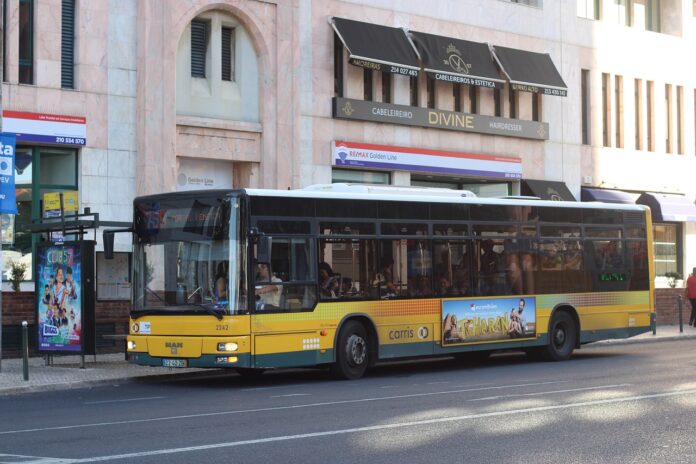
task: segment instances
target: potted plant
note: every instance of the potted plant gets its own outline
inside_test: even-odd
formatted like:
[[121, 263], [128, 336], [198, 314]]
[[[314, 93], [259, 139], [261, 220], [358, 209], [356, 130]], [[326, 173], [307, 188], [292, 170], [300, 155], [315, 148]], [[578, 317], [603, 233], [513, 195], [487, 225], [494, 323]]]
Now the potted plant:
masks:
[[10, 261], [10, 278], [12, 289], [16, 292], [20, 292], [20, 284], [24, 279], [24, 275], [28, 267], [26, 263], [22, 263], [15, 261]]
[[667, 278], [668, 284], [671, 288], [675, 288], [677, 284], [677, 281], [682, 279], [682, 275], [678, 272], [670, 271], [665, 273], [665, 277]]

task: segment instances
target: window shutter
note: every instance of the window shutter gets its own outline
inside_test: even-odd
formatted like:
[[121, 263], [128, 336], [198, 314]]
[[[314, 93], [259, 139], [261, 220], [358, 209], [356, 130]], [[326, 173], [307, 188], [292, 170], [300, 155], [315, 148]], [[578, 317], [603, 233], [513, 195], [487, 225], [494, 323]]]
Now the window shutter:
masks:
[[191, 23], [191, 76], [205, 78], [206, 76], [206, 58], [208, 34], [208, 21], [194, 20]]
[[233, 64], [234, 56], [234, 41], [235, 37], [233, 28], [227, 27], [222, 27], [221, 34], [222, 39], [221, 48], [221, 62], [222, 66], [221, 73], [221, 77], [223, 81], [234, 81], [234, 62]]
[[75, 33], [74, 29], [75, 9], [75, 0], [62, 0], [61, 37], [61, 88], [74, 89], [74, 46], [75, 42], [74, 37]]

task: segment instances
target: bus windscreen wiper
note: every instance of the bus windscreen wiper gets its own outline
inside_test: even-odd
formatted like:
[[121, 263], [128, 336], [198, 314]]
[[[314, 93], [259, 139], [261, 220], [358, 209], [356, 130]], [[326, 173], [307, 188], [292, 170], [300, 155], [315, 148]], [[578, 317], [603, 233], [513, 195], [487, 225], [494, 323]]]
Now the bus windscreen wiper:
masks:
[[223, 318], [223, 312], [224, 311], [220, 310], [219, 311], [214, 308], [212, 308], [203, 304], [197, 303], [192, 303], [194, 304], [189, 304], [191, 305], [202, 309], [207, 313], [215, 316], [218, 320], [222, 320]]

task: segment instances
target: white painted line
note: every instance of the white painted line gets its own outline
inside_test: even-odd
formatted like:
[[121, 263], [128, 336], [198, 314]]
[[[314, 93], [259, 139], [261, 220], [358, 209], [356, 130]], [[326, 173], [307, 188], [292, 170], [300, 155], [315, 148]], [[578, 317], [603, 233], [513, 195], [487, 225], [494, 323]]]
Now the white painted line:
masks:
[[0, 431], [0, 435], [48, 431], [53, 430], [63, 430], [101, 426], [120, 425], [161, 421], [208, 417], [274, 411], [338, 405], [404, 399], [433, 396], [447, 395], [470, 392], [534, 386], [563, 383], [567, 381], [551, 381], [547, 382], [526, 383], [454, 390], [435, 392], [388, 396], [336, 401], [272, 407], [242, 410], [222, 411], [207, 413], [130, 420], [83, 424], [4, 431]]
[[550, 394], [567, 393], [604, 389], [616, 388], [632, 386], [632, 384], [617, 384], [615, 385], [608, 385], [588, 387], [572, 389], [559, 390], [529, 393], [494, 396], [481, 398], [469, 399], [468, 402], [495, 400], [522, 397], [541, 396]]
[[257, 387], [241, 389], [238, 391], [256, 391], [274, 389], [286, 388], [290, 388], [301, 387], [310, 385], [312, 384], [295, 384], [291, 385], [281, 385], [275, 386], [261, 387]]
[[131, 398], [130, 399], [108, 400], [101, 401], [85, 402], [82, 404], [89, 405], [104, 404], [113, 403], [117, 403], [137, 401], [144, 401], [158, 399], [163, 399], [167, 397], [161, 396], [156, 396], [154, 397]]
[[474, 414], [389, 424], [360, 427], [319, 432], [254, 439], [186, 447], [104, 456], [99, 456], [80, 459], [64, 460], [63, 462], [73, 464], [142, 458], [148, 456], [168, 455], [186, 452], [204, 451], [208, 450], [269, 443], [294, 440], [387, 430], [435, 424], [458, 422], [480, 419], [558, 410], [571, 409], [652, 399], [696, 394], [696, 389], [682, 391], [657, 393], [653, 394], [564, 404]]
[[271, 398], [293, 397], [302, 396], [311, 396], [310, 394], [306, 393], [299, 393], [295, 394], [289, 394], [281, 395], [271, 396]]

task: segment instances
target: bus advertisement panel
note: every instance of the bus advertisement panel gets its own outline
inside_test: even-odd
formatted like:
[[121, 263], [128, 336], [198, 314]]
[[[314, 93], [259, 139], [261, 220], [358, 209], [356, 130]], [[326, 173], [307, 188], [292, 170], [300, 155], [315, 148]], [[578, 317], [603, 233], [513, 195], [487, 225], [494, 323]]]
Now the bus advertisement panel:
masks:
[[536, 336], [536, 299], [531, 297], [499, 298], [452, 300], [443, 300], [442, 307], [443, 333], [443, 346], [475, 342], [503, 341], [518, 338], [532, 338]]

